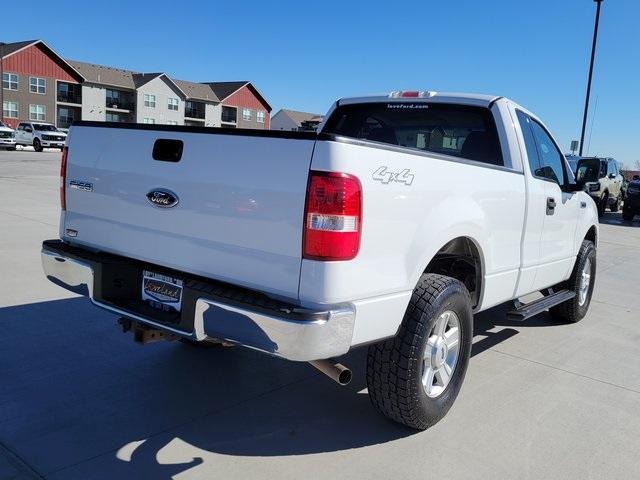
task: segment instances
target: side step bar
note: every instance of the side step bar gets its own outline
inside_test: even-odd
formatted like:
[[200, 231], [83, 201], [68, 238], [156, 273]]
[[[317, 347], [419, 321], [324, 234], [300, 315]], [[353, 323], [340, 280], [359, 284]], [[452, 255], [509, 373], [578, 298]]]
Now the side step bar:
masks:
[[507, 313], [507, 318], [512, 321], [522, 321], [545, 311], [552, 307], [564, 302], [570, 300], [576, 296], [576, 292], [571, 290], [562, 290], [551, 294], [550, 294], [529, 303], [523, 304], [516, 300], [514, 303], [516, 308]]

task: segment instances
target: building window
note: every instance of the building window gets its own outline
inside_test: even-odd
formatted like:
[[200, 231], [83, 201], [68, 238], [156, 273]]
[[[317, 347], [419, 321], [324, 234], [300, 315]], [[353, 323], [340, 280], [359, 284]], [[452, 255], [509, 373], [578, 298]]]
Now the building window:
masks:
[[3, 73], [2, 78], [3, 83], [3, 87], [4, 89], [13, 90], [18, 90], [18, 76], [17, 74], [7, 73]]
[[168, 98], [168, 109], [177, 111], [178, 109], [178, 102], [179, 102], [177, 98]]
[[143, 119], [143, 123], [146, 124], [155, 124], [155, 119], [153, 118], [146, 117]]
[[257, 122], [260, 123], [265, 123], [265, 112], [263, 111], [257, 111], [256, 118]]
[[173, 120], [168, 120], [167, 123], [167, 125], [178, 125], [178, 122]]
[[4, 101], [3, 104], [3, 114], [5, 118], [18, 118], [18, 103], [16, 102], [8, 101]]
[[29, 107], [29, 120], [44, 121], [46, 120], [46, 106], [42, 105], [38, 105], [30, 104]]
[[156, 99], [155, 95], [148, 94], [144, 94], [144, 106], [146, 107], [155, 108], [156, 106]]
[[46, 81], [44, 78], [34, 77], [30, 77], [29, 82], [29, 88], [31, 93], [44, 94], [46, 93]]
[[120, 114], [107, 112], [106, 115], [106, 121], [109, 122], [122, 122]]
[[243, 120], [249, 121], [252, 120], [252, 111], [249, 109], [243, 108], [242, 112], [242, 116]]

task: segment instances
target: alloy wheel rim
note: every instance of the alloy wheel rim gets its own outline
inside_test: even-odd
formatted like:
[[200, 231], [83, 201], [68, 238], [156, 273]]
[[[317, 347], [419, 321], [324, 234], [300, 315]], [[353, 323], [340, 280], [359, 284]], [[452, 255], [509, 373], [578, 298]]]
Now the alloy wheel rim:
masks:
[[591, 282], [591, 260], [587, 258], [583, 266], [581, 273], [579, 289], [579, 305], [582, 306], [586, 303]]
[[423, 357], [422, 385], [427, 396], [434, 398], [442, 394], [450, 382], [458, 361], [460, 349], [460, 320], [455, 312], [448, 310], [440, 315], [434, 324], [429, 336]]

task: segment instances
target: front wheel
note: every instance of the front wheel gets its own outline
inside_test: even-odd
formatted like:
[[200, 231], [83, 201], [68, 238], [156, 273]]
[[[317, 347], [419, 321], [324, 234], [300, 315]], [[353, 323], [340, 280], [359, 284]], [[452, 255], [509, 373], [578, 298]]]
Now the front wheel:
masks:
[[33, 142], [33, 147], [36, 152], [42, 152], [43, 150], [43, 148], [39, 139], [37, 137]]
[[580, 321], [587, 313], [590, 303], [595, 283], [596, 273], [596, 249], [594, 243], [588, 240], [583, 240], [571, 277], [567, 281], [560, 285], [560, 289], [566, 288], [575, 291], [576, 295], [573, 299], [562, 303], [550, 309], [551, 316], [556, 320], [573, 323]]
[[621, 201], [621, 195], [615, 199], [615, 201], [610, 207], [611, 212], [618, 212]]
[[436, 274], [423, 274], [414, 290], [399, 331], [395, 337], [369, 347], [367, 363], [367, 383], [369, 396], [375, 408], [386, 417], [415, 429], [423, 430], [433, 425], [443, 418], [453, 404], [462, 386], [470, 355], [473, 331], [473, 320], [470, 296], [464, 285], [456, 279]]

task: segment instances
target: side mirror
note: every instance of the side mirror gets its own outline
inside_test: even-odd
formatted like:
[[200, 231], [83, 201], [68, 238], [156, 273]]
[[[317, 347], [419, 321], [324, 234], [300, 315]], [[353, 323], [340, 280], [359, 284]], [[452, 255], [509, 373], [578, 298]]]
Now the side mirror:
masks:
[[25, 130], [27, 132], [31, 133], [33, 131], [31, 127], [25, 127], [24, 131]]
[[578, 181], [574, 183], [568, 183], [564, 185], [562, 189], [563, 191], [568, 193], [572, 193], [584, 190], [585, 186], [585, 182], [579, 181]]
[[615, 179], [616, 175], [615, 173], [611, 173], [607, 176], [611, 179]]

